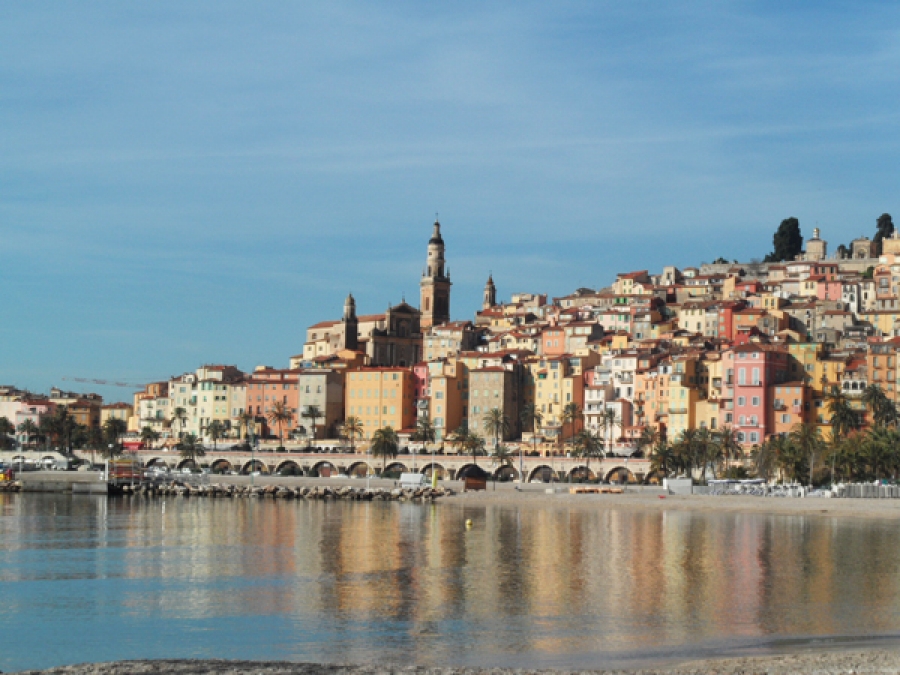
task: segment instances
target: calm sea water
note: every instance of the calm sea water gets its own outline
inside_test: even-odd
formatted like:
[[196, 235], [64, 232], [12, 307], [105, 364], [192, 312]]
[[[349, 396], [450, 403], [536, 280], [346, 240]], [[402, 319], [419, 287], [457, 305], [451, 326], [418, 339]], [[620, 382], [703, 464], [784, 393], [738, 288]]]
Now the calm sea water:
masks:
[[572, 510], [438, 505], [155, 499], [0, 494], [0, 669], [5, 672], [79, 662], [137, 658], [199, 657], [540, 667], [590, 667], [631, 665], [765, 647], [777, 639], [825, 636], [892, 636], [900, 631], [900, 526], [889, 521], [789, 516]]

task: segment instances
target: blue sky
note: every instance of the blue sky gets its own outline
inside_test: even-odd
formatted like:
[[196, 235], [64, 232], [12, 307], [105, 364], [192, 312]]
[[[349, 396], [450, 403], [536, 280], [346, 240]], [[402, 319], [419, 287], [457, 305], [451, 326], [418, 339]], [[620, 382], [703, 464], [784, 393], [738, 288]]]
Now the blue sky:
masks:
[[580, 286], [603, 287], [620, 271], [765, 255], [779, 221], [796, 215], [807, 237], [817, 222], [831, 246], [874, 231], [877, 215], [898, 210], [900, 7], [896, 3], [662, 2], [509, 3], [219, 2], [0, 3], [0, 354], [0, 381], [43, 391], [56, 384], [122, 399], [131, 392], [62, 381], [67, 376], [146, 382], [178, 374], [208, 362], [282, 366], [301, 349], [307, 324], [339, 316], [344, 296], [352, 290], [361, 313], [380, 312], [391, 302], [418, 299], [418, 281], [435, 212], [440, 212], [453, 282], [453, 317], [471, 318], [490, 270], [502, 299], [519, 290], [563, 295]]

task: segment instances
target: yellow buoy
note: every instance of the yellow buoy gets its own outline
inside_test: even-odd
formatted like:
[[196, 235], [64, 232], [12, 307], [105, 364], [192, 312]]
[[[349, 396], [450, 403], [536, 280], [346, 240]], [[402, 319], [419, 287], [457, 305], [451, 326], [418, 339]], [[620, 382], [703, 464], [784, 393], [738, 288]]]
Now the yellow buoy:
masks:
[[473, 525], [473, 521], [471, 519], [467, 519], [465, 522], [466, 529], [471, 529]]

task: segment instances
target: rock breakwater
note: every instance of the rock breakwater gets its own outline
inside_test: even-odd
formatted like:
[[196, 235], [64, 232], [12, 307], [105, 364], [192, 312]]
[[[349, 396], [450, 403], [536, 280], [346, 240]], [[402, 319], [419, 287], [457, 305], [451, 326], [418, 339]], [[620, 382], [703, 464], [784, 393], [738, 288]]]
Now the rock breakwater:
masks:
[[423, 487], [417, 488], [380, 488], [312, 486], [296, 487], [277, 485], [255, 486], [243, 486], [228, 484], [194, 485], [176, 480], [168, 483], [124, 485], [119, 489], [125, 495], [172, 496], [206, 498], [248, 498], [294, 500], [393, 501], [433, 501], [441, 497], [454, 494], [452, 489]]

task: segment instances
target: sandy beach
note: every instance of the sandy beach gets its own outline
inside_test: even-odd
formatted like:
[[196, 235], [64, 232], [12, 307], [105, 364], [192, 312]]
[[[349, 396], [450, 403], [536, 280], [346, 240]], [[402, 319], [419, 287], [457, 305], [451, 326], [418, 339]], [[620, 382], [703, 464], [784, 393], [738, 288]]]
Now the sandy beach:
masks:
[[520, 491], [508, 488], [474, 492], [464, 492], [440, 498], [437, 503], [444, 505], [469, 506], [505, 506], [527, 508], [555, 508], [592, 510], [607, 509], [666, 511], [693, 511], [723, 513], [740, 513], [900, 519], [900, 499], [864, 499], [808, 497], [804, 498], [756, 497], [749, 496], [667, 495], [633, 489], [623, 494], [570, 494], [567, 486], [559, 486], [553, 495], [531, 489]]
[[521, 669], [438, 668], [434, 667], [343, 665], [279, 662], [192, 660], [131, 661], [75, 665], [39, 671], [23, 671], [23, 675], [133, 675], [240, 675], [244, 674], [273, 675], [387, 675], [391, 674], [440, 675], [524, 675], [528, 673], [604, 673], [623, 675], [742, 675], [756, 674], [781, 675], [837, 675], [871, 673], [900, 673], [900, 652], [882, 649], [861, 650], [857, 649], [844, 651], [802, 652], [771, 656], [742, 657], [685, 661], [671, 667], [628, 670], [537, 671]]

